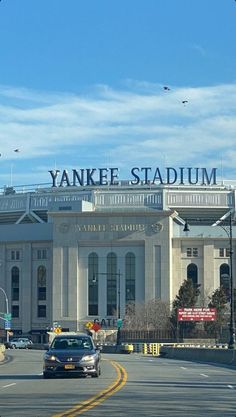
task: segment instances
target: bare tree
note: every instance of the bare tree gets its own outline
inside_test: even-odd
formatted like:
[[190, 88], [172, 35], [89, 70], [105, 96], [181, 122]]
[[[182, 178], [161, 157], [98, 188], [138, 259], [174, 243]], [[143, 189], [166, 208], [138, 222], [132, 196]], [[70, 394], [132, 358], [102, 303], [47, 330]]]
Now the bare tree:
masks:
[[159, 299], [154, 299], [145, 303], [135, 304], [130, 304], [127, 306], [126, 313], [124, 320], [123, 328], [127, 330], [146, 330], [169, 329], [169, 321], [170, 311], [168, 303], [164, 302]]

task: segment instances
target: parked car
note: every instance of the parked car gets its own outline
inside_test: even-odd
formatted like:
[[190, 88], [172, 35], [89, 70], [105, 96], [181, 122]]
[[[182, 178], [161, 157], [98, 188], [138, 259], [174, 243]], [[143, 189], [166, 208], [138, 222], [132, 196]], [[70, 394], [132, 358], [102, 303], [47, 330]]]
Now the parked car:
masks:
[[96, 347], [91, 336], [82, 333], [75, 335], [59, 335], [55, 337], [44, 356], [43, 375], [44, 378], [49, 378], [58, 375], [65, 375], [88, 376], [97, 377], [101, 374], [100, 361], [101, 356], [100, 349]]
[[25, 338], [22, 337], [18, 338], [14, 338], [10, 340], [11, 341], [5, 343], [5, 347], [11, 349], [27, 349], [32, 348], [33, 343], [29, 338]]

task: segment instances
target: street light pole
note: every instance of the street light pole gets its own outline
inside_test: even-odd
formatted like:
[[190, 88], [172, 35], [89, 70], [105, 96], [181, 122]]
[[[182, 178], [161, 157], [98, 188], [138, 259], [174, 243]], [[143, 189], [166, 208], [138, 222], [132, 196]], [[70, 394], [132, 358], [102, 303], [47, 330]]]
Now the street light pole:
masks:
[[[235, 328], [234, 307], [234, 297], [233, 276], [233, 247], [232, 226], [232, 212], [231, 210], [223, 216], [216, 222], [212, 226], [220, 225], [227, 234], [229, 239], [230, 253], [230, 316], [229, 331], [230, 335], [228, 344], [228, 348], [231, 349], [235, 349], [236, 344], [235, 339]], [[228, 216], [229, 218], [229, 232], [223, 225], [219, 224], [226, 219]]]
[[117, 327], [117, 335], [116, 346], [118, 347], [120, 345], [121, 333], [120, 334], [121, 330], [120, 320], [121, 318], [121, 310], [120, 289], [120, 269], [117, 275], [118, 277], [118, 319], [119, 321]]
[[[8, 316], [9, 314], [9, 303], [7, 295], [5, 291], [1, 286], [0, 289], [3, 293], [5, 297], [6, 305], [6, 312]], [[7, 342], [9, 342], [9, 337], [8, 330], [6, 330], [7, 334]]]
[[120, 297], [121, 299], [120, 283], [120, 269], [117, 275], [118, 277], [118, 319], [122, 318], [121, 317], [121, 301]]
[[233, 249], [232, 228], [232, 214], [230, 211], [229, 224], [230, 222], [229, 229], [230, 250], [230, 326], [229, 324], [230, 337], [228, 345], [229, 350], [230, 349], [234, 349], [235, 347], [235, 328], [234, 307], [234, 298], [233, 277]]

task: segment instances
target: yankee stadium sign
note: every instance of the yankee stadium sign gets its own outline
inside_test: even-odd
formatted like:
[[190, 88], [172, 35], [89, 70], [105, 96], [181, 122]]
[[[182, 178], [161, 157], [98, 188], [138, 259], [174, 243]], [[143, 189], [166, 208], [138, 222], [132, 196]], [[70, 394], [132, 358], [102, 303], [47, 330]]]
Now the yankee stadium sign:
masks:
[[[217, 168], [213, 168], [209, 171], [205, 168], [181, 167], [177, 168], [167, 167], [162, 170], [158, 167], [153, 168], [149, 167], [133, 167], [130, 171], [130, 179], [127, 179], [131, 185], [201, 185], [205, 186], [217, 184], [216, 179], [216, 172]], [[49, 171], [52, 181], [52, 187], [87, 186], [100, 186], [109, 185], [113, 186], [120, 185], [119, 174], [119, 169], [113, 167], [111, 168], [100, 168], [78, 169], [72, 169], [70, 175], [67, 170], [51, 170]]]

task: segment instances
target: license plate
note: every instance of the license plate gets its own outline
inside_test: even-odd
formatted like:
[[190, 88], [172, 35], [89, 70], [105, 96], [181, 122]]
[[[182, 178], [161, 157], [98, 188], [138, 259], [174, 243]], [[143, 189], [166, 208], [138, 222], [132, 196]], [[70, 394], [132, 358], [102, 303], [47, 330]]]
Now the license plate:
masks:
[[75, 369], [75, 365], [71, 364], [67, 364], [63, 366], [65, 367], [63, 368], [68, 369]]

